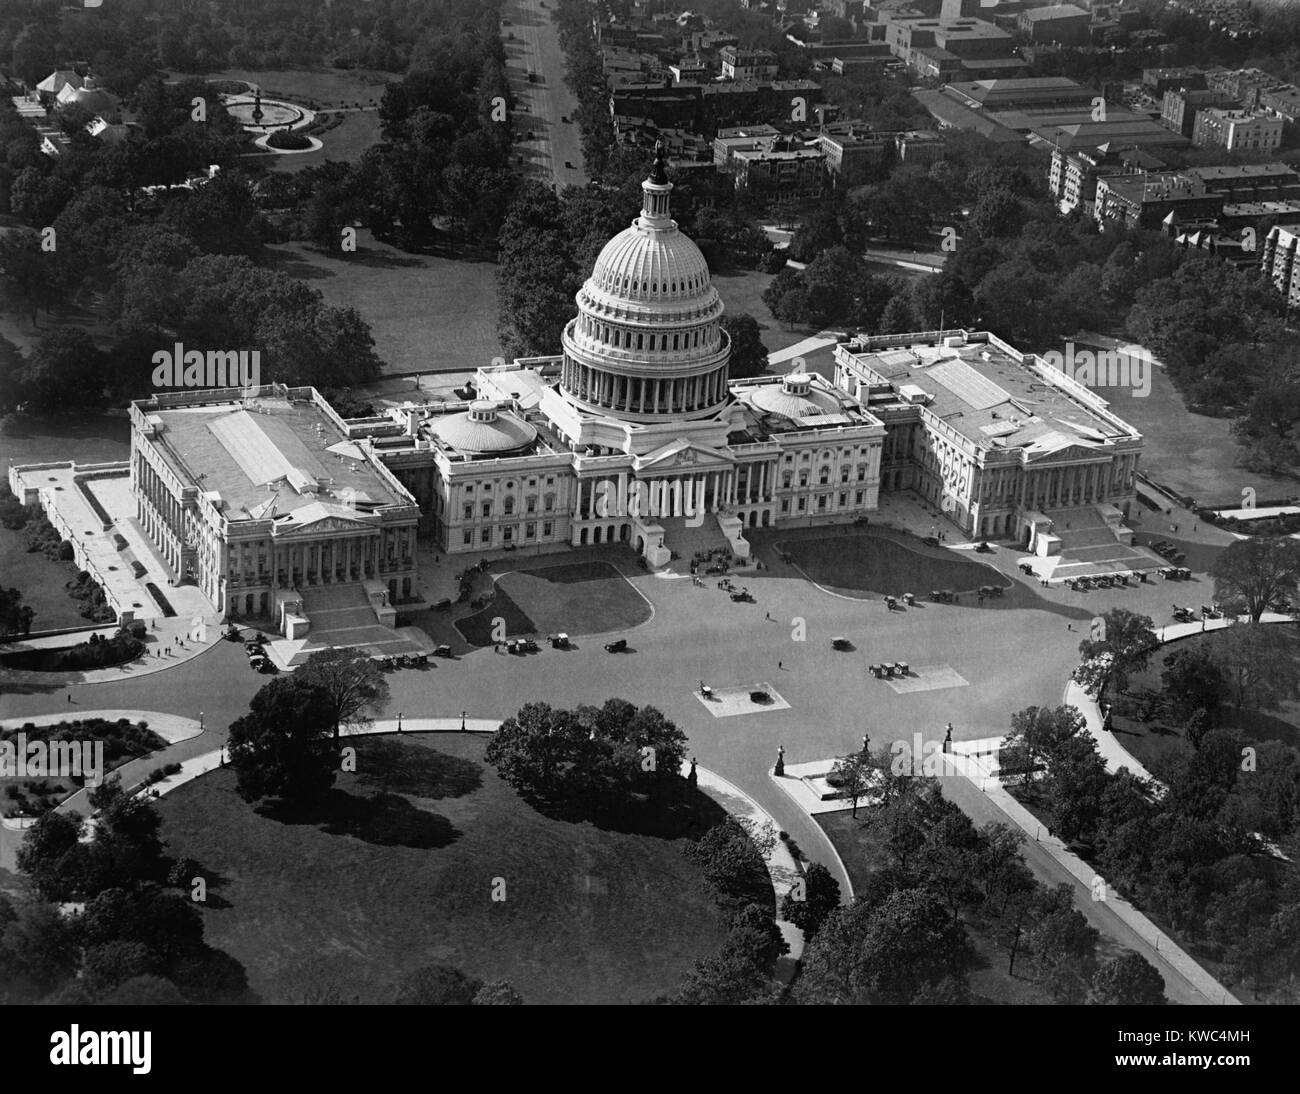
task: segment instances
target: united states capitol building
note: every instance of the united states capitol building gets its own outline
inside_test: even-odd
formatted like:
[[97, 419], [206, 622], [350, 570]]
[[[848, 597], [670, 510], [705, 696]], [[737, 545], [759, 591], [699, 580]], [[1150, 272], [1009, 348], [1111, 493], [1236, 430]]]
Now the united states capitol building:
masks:
[[833, 380], [797, 366], [785, 375], [732, 381], [721, 300], [700, 251], [670, 216], [671, 186], [660, 155], [643, 185], [643, 210], [631, 226], [608, 241], [576, 299], [577, 314], [563, 329], [561, 354], [480, 368], [471, 399], [456, 404], [404, 404], [373, 418], [341, 420], [313, 388], [172, 392], [133, 404], [132, 470], [141, 524], [180, 580], [194, 580], [222, 613], [306, 615], [316, 586], [360, 585], [377, 613], [420, 596], [415, 570], [415, 526], [446, 554], [624, 543], [655, 568], [709, 540], [749, 558], [748, 529], [846, 522], [877, 511], [880, 490], [913, 491], [943, 509], [969, 536], [1011, 539], [1042, 554], [1059, 510], [1094, 506], [1099, 521], [1121, 533], [1132, 502], [1141, 437], [1088, 388], [987, 333], [956, 330], [855, 338], [835, 347]]

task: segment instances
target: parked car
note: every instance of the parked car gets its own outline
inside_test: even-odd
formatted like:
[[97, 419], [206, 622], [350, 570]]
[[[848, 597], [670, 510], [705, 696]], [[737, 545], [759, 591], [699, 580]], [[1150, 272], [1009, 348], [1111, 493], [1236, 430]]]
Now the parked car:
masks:
[[626, 639], [619, 639], [605, 644], [606, 651], [611, 653], [624, 652], [627, 650], [627, 643]]
[[832, 648], [838, 651], [847, 651], [853, 649], [852, 644], [846, 637], [832, 637], [831, 642]]
[[452, 650], [450, 645], [446, 644], [439, 644], [433, 651], [435, 656], [447, 658], [452, 657]]
[[568, 634], [562, 632], [550, 637], [550, 643], [553, 649], [566, 649], [570, 647], [570, 640]]
[[564, 163], [565, 168], [572, 170], [576, 169], [571, 161], [566, 160]]

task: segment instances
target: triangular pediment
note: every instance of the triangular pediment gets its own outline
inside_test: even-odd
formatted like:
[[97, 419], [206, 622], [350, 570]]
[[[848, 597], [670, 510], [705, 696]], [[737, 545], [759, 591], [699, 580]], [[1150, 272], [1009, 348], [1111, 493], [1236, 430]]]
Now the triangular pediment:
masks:
[[1075, 461], [1098, 461], [1108, 454], [1099, 448], [1077, 443], [1053, 443], [1045, 437], [1046, 443], [1028, 445], [1028, 461], [1033, 462], [1067, 463]]
[[367, 521], [346, 519], [339, 517], [329, 517], [303, 525], [288, 523], [277, 527], [277, 538], [311, 538], [330, 533], [352, 533], [363, 532], [372, 533], [376, 530], [375, 525]]
[[680, 468], [687, 470], [698, 467], [713, 468], [734, 462], [730, 456], [724, 452], [696, 444], [684, 438], [679, 438], [636, 459], [635, 466], [638, 471], [653, 469], [659, 471]]

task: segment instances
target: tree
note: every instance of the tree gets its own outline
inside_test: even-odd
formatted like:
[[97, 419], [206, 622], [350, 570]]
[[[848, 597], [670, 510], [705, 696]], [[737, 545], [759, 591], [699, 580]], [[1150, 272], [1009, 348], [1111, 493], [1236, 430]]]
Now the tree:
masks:
[[84, 895], [89, 861], [88, 848], [79, 841], [85, 828], [80, 814], [49, 811], [40, 816], [26, 832], [16, 856], [17, 868], [26, 875], [33, 888], [43, 899], [58, 902], [78, 899]]
[[517, 990], [506, 980], [499, 980], [484, 984], [476, 993], [471, 1001], [473, 1005], [523, 1005], [524, 1000]]
[[16, 588], [6, 588], [0, 585], [0, 634], [4, 635], [21, 633], [25, 635], [30, 631], [32, 621], [35, 617], [35, 611], [30, 606], [24, 605], [22, 593]]
[[484, 986], [482, 981], [467, 975], [456, 967], [440, 964], [432, 964], [417, 968], [404, 975], [394, 989], [392, 1003], [396, 1005], [470, 1005], [476, 1001], [476, 996]]
[[752, 904], [743, 908], [733, 919], [727, 936], [718, 952], [697, 961], [671, 1000], [675, 1005], [731, 1005], [775, 1002], [779, 991], [771, 976], [774, 961], [788, 949], [773, 921], [769, 909]]
[[1189, 720], [1198, 712], [1205, 712], [1211, 725], [1217, 717], [1219, 707], [1227, 691], [1227, 681], [1222, 667], [1214, 657], [1212, 647], [1205, 643], [1190, 647], [1183, 645], [1165, 657], [1161, 680], [1164, 697], [1175, 717], [1182, 720]]
[[536, 804], [600, 813], [624, 811], [640, 794], [652, 796], [677, 780], [685, 753], [685, 735], [655, 707], [638, 708], [622, 699], [610, 699], [601, 707], [582, 707], [574, 711], [557, 710], [544, 703], [528, 704], [504, 722], [486, 749], [485, 758], [523, 796]]
[[877, 775], [877, 768], [869, 754], [863, 751], [858, 751], [844, 757], [837, 759], [828, 777], [828, 783], [837, 788], [843, 796], [851, 800], [852, 816], [856, 820], [859, 802], [869, 793]]
[[1261, 623], [1239, 622], [1210, 635], [1211, 654], [1226, 677], [1229, 695], [1238, 712], [1246, 709], [1275, 710], [1281, 702], [1300, 693], [1300, 660], [1297, 656], [1296, 639], [1283, 627]]
[[1092, 978], [1089, 1002], [1100, 1005], [1163, 1005], [1167, 1002], [1164, 991], [1164, 982], [1158, 970], [1142, 956], [1132, 951], [1127, 951], [1101, 965]]
[[1034, 773], [1040, 766], [1050, 766], [1051, 759], [1059, 754], [1065, 742], [1074, 738], [1084, 730], [1086, 723], [1080, 711], [1072, 706], [1061, 706], [1054, 708], [1031, 706], [1013, 714], [1010, 731], [1004, 739], [999, 760], [1003, 772], [1022, 772], [1026, 786]]
[[877, 905], [867, 904], [859, 897], [852, 906], [832, 912], [804, 954], [805, 968], [796, 988], [801, 1001], [809, 1003], [909, 1004], [928, 987], [933, 988], [949, 977], [962, 984], [975, 957], [963, 925], [953, 919], [938, 897], [917, 888], [894, 892]]
[[722, 326], [730, 338], [731, 346], [729, 366], [729, 375], [733, 380], [763, 375], [767, 371], [768, 351], [762, 341], [757, 321], [748, 313], [723, 315]]
[[1279, 600], [1295, 596], [1300, 578], [1300, 542], [1286, 536], [1255, 536], [1235, 541], [1219, 554], [1210, 567], [1210, 573], [1215, 581], [1216, 599], [1228, 604], [1241, 603], [1254, 623]]
[[249, 712], [231, 724], [228, 741], [231, 766], [235, 767], [238, 793], [247, 801], [276, 797], [285, 805], [303, 805], [322, 797], [334, 783], [337, 759], [329, 743], [334, 736], [336, 707], [329, 695], [320, 688], [294, 677], [273, 679], [253, 696]]
[[796, 899], [793, 892], [785, 894], [781, 907], [781, 918], [792, 923], [802, 931], [806, 941], [811, 941], [825, 920], [840, 905], [841, 893], [839, 884], [827, 868], [819, 863], [811, 863], [803, 879], [803, 899]]
[[1070, 884], [1061, 884], [1044, 897], [1037, 917], [1025, 938], [1035, 976], [1049, 991], [1058, 1003], [1077, 1003], [1083, 1000], [1096, 965], [1095, 948], [1099, 934], [1072, 905], [1073, 899]]
[[328, 696], [334, 720], [334, 739], [337, 747], [341, 725], [355, 729], [372, 724], [370, 715], [382, 709], [389, 700], [389, 687], [375, 661], [357, 648], [335, 647], [314, 652], [295, 673], [295, 679], [318, 688]]
[[1118, 607], [1103, 614], [1100, 627], [1094, 626], [1092, 633], [1080, 643], [1079, 650], [1085, 661], [1075, 672], [1074, 678], [1090, 695], [1101, 698], [1112, 681], [1120, 691], [1126, 690], [1131, 675], [1146, 668], [1151, 656], [1160, 644], [1150, 618]]

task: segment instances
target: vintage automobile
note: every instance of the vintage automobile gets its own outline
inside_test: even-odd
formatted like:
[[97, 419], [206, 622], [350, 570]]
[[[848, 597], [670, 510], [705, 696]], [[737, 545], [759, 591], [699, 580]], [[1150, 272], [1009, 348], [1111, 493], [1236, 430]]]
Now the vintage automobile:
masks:
[[568, 634], [562, 632], [548, 638], [553, 649], [569, 649], [571, 644]]
[[932, 600], [939, 603], [952, 603], [954, 599], [954, 594], [952, 590], [942, 589], [944, 590], [932, 590], [930, 594]]
[[838, 636], [831, 639], [832, 648], [838, 651], [847, 651], [853, 649], [852, 644], [846, 637]]
[[434, 648], [433, 652], [435, 656], [447, 658], [452, 657], [452, 650], [450, 644], [440, 644]]
[[627, 649], [627, 643], [626, 639], [619, 639], [605, 644], [605, 651], [612, 653], [625, 652]]

